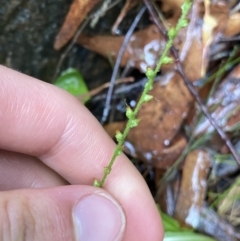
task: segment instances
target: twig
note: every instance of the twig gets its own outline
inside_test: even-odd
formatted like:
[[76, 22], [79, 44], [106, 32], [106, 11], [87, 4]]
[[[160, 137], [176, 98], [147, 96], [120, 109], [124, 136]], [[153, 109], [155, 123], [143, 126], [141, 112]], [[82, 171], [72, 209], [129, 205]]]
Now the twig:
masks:
[[235, 41], [239, 41], [240, 40], [240, 36], [235, 36], [233, 37], [221, 37], [219, 40], [219, 42], [229, 42], [232, 41], [230, 42]]
[[[146, 79], [145, 77], [140, 80], [136, 82], [131, 83], [127, 85], [123, 85], [115, 89], [114, 94], [112, 98], [118, 98], [114, 96], [116, 95], [120, 95], [125, 94], [125, 95], [133, 90], [137, 88], [139, 88], [143, 89], [144, 86], [147, 81], [147, 77]], [[106, 99], [106, 94], [100, 94], [98, 95], [93, 97], [93, 100], [96, 101], [102, 101]]]
[[100, 9], [98, 10], [97, 11], [92, 18], [92, 20], [90, 24], [90, 25], [93, 29], [101, 17], [103, 17], [106, 12], [107, 11], [112, 8], [116, 5], [121, 2], [121, 0], [117, 0], [111, 3], [111, 0], [105, 0], [102, 5]]
[[145, 5], [138, 13], [133, 22], [126, 35], [125, 36], [123, 43], [119, 51], [114, 67], [110, 82], [110, 87], [109, 87], [106, 100], [105, 105], [102, 116], [101, 122], [103, 125], [106, 121], [107, 120], [110, 109], [111, 100], [113, 92], [114, 86], [114, 81], [116, 80], [122, 57], [125, 51], [129, 41], [133, 33], [133, 32], [142, 16], [146, 9]]
[[[78, 96], [77, 99], [81, 101], [82, 102], [85, 98], [90, 97], [92, 97], [98, 94], [102, 91], [110, 86], [110, 85], [109, 81], [108, 83], [104, 83], [104, 84], [96, 88], [89, 91], [89, 93]], [[116, 80], [115, 83], [115, 85], [126, 83], [133, 82], [134, 80], [134, 78], [132, 77], [124, 77], [126, 78], [121, 78]]]
[[[198, 93], [195, 89], [193, 85], [189, 80], [187, 77], [179, 60], [179, 56], [177, 50], [172, 45], [171, 50], [171, 51], [175, 60], [176, 67], [178, 72], [182, 78], [185, 84], [186, 85], [198, 104], [199, 104], [200, 108], [205, 116], [206, 116], [211, 124], [216, 130], [222, 139], [226, 144], [230, 150], [233, 156], [239, 165], [240, 165], [240, 158], [230, 140], [223, 130], [219, 127], [215, 120], [212, 117], [207, 108], [204, 104], [201, 98]], [[163, 26], [159, 20], [153, 8], [151, 1], [147, 0], [143, 0], [149, 12], [153, 18], [155, 24], [156, 24], [164, 38], [167, 42], [168, 38], [167, 33]]]

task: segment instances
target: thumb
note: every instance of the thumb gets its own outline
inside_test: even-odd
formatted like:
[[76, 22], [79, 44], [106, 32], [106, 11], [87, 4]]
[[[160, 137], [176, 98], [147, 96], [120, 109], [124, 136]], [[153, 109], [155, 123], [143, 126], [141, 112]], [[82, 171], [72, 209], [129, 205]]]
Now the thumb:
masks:
[[125, 226], [125, 216], [119, 204], [104, 190], [89, 186], [65, 186], [56, 188], [42, 189], [28, 189], [0, 192], [0, 241], [59, 241], [93, 241], [97, 240], [106, 241], [112, 241], [119, 240], [123, 237]]

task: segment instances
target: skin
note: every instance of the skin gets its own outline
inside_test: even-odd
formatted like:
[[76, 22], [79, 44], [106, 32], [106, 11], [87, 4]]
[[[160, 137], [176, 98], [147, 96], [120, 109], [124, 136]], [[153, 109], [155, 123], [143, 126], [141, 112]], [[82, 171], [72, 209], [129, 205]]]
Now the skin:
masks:
[[[0, 117], [0, 212], [0, 239], [4, 241], [20, 240], [29, 241], [52, 240], [64, 241], [75, 240], [71, 211], [76, 200], [87, 194], [90, 194], [100, 190], [92, 186], [94, 178], [100, 179], [104, 168], [107, 164], [113, 152], [115, 145], [91, 113], [73, 97], [64, 91], [51, 85], [4, 67], [0, 65]], [[123, 153], [117, 160], [101, 192], [115, 200], [123, 208], [126, 218], [125, 231], [122, 240], [127, 241], [160, 241], [164, 237], [160, 217], [147, 186], [139, 173]]]

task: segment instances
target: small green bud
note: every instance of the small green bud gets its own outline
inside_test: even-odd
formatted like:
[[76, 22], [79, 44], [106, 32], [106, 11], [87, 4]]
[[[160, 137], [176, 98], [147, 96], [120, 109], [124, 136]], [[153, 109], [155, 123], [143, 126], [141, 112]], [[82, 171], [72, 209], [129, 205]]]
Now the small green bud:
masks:
[[134, 117], [134, 114], [132, 110], [129, 106], [127, 106], [126, 113], [127, 118], [130, 119]]
[[174, 61], [173, 58], [166, 56], [163, 58], [162, 64], [169, 64], [173, 62]]
[[181, 24], [181, 28], [187, 27], [189, 23], [187, 19], [183, 19], [180, 24]]
[[111, 170], [111, 168], [109, 167], [105, 167], [104, 170], [105, 175], [106, 174], [110, 174]]
[[116, 133], [115, 137], [118, 142], [122, 141], [123, 135], [120, 131], [117, 130]]
[[143, 99], [144, 102], [147, 102], [153, 99], [153, 96], [148, 94], [146, 94]]
[[151, 83], [148, 81], [145, 85], [145, 87], [144, 88], [148, 90], [148, 91], [153, 89], [152, 83]]
[[187, 13], [191, 7], [192, 6], [192, 2], [190, 1], [184, 1], [184, 2], [181, 7], [182, 11], [183, 14], [187, 14]]
[[149, 67], [147, 67], [146, 74], [147, 78], [151, 80], [155, 80], [154, 79], [156, 75], [154, 71], [154, 70]]
[[93, 183], [93, 186], [97, 187], [101, 187], [101, 182], [96, 179], [95, 179]]
[[132, 128], [136, 127], [139, 123], [141, 121], [138, 119], [132, 119], [134, 120], [130, 120], [128, 123], [129, 127]]
[[170, 28], [168, 32], [168, 37], [171, 39], [175, 38], [176, 34], [176, 29], [174, 28]]
[[122, 154], [122, 150], [118, 150], [117, 153], [118, 156]]

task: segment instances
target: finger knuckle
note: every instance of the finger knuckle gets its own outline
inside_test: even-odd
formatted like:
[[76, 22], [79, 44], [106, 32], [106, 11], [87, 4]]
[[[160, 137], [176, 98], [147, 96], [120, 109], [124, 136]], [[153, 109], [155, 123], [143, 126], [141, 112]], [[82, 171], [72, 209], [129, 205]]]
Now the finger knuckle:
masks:
[[28, 204], [26, 198], [19, 197], [18, 199], [1, 198], [0, 205], [0, 235], [2, 236], [0, 239], [2, 241], [30, 241], [34, 240], [35, 232], [35, 228], [36, 224], [34, 216], [32, 214], [31, 209]]

